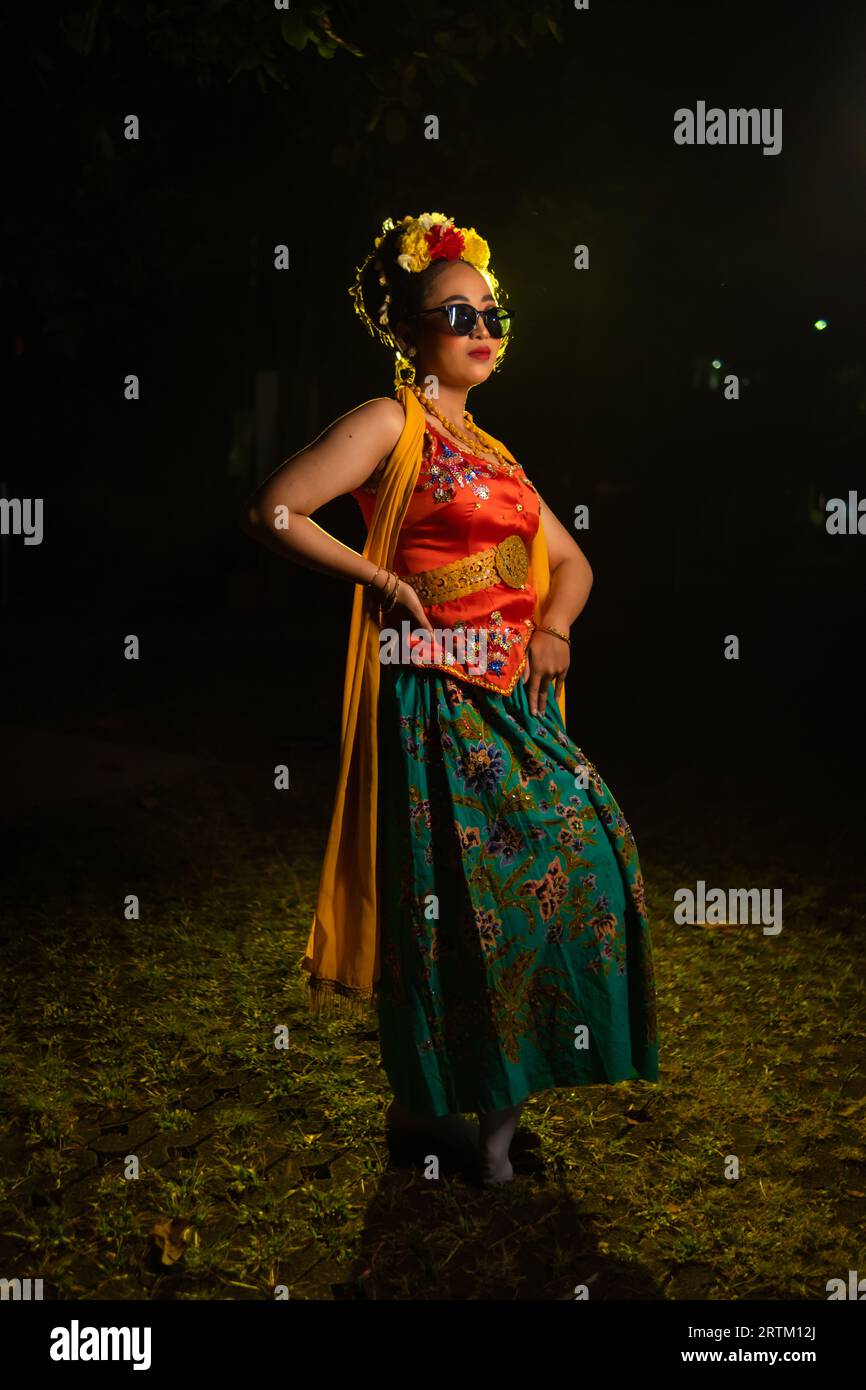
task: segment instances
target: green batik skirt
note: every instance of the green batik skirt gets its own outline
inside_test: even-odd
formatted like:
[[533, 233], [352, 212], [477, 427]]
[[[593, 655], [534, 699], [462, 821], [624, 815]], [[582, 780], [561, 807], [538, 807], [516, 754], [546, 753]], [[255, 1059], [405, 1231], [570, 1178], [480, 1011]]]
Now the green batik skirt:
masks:
[[521, 680], [507, 697], [428, 668], [382, 665], [379, 701], [378, 877], [381, 965], [378, 1004], [382, 1064], [399, 1103], [424, 1116], [512, 1107], [540, 1089], [658, 1079], [658, 1041], [651, 939], [638, 854], [631, 830], [596, 768], [568, 736], [551, 690], [544, 715], [532, 716]]

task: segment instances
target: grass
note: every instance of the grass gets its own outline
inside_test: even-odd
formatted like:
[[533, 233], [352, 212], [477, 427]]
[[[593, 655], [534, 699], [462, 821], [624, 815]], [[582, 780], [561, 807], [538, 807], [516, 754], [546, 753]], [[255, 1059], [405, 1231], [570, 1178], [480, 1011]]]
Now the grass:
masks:
[[[808, 875], [808, 842], [781, 846], [744, 819], [730, 842], [754, 849], [755, 861], [682, 839], [681, 821], [710, 837], [712, 830], [670, 798], [667, 817], [633, 814], [653, 919], [661, 1037], [662, 1082], [543, 1092], [529, 1098], [521, 1124], [540, 1138], [540, 1156], [506, 1188], [482, 1193], [453, 1170], [434, 1182], [388, 1156], [381, 1119], [390, 1094], [378, 1057], [375, 1022], [310, 1016], [297, 969], [306, 941], [328, 806], [310, 757], [309, 795], [292, 804], [232, 770], [218, 769], [178, 784], [29, 815], [4, 836], [14, 868], [0, 950], [0, 1053], [5, 1119], [0, 1136], [0, 1274], [44, 1278], [47, 1296], [59, 1298], [273, 1299], [276, 1288], [292, 1299], [572, 1299], [584, 1286], [592, 1298], [824, 1298], [826, 1281], [864, 1264], [866, 1153], [862, 947], [857, 941], [865, 897], [854, 871], [828, 865], [823, 887]], [[713, 929], [673, 925], [672, 893], [700, 876], [716, 884], [784, 883], [784, 930], [772, 939], [753, 926]], [[288, 1028], [288, 1047], [274, 1046], [280, 1027]]]

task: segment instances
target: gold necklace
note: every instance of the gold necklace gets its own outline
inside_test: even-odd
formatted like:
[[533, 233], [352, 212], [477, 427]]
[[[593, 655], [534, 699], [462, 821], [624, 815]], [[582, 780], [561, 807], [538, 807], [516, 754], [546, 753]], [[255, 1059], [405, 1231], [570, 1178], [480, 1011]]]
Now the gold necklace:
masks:
[[426, 395], [419, 386], [412, 384], [410, 388], [424, 408], [430, 411], [454, 436], [470, 446], [477, 442], [494, 454], [499, 466], [509, 477], [513, 475], [515, 465], [507, 461], [495, 445], [484, 439], [482, 432], [475, 424], [468, 410], [464, 411], [464, 418], [472, 432], [472, 436], [466, 434], [443, 415]]

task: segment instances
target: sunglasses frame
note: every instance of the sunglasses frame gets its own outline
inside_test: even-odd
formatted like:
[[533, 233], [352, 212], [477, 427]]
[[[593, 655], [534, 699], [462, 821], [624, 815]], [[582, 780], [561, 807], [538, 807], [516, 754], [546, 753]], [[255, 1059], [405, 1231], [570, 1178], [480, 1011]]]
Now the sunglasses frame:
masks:
[[[492, 332], [490, 324], [487, 320], [486, 315], [491, 314], [507, 313], [510, 321], [514, 319], [513, 311], [501, 305], [490, 306], [486, 309], [480, 311], [471, 305], [461, 302], [457, 302], [438, 306], [410, 315], [409, 320], [429, 314], [436, 313], [444, 313], [448, 319], [450, 330], [456, 336], [470, 336], [477, 325], [479, 316], [484, 318], [488, 333], [499, 341], [507, 337], [511, 329], [511, 321], [507, 331], [501, 333], [497, 336]], [[467, 329], [466, 333], [459, 333], [451, 320], [451, 310], [472, 310], [476, 314], [475, 322]]]

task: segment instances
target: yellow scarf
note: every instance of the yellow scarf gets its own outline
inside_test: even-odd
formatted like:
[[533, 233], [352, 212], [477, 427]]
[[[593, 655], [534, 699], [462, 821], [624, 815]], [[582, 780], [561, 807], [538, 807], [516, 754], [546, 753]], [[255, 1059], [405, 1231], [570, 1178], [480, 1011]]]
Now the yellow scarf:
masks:
[[[379, 626], [369, 591], [360, 584], [355, 588], [344, 687], [339, 779], [314, 917], [301, 969], [309, 974], [309, 1004], [315, 1011], [340, 1006], [362, 1016], [373, 1000], [380, 969], [376, 869], [378, 778], [377, 716], [380, 672]], [[386, 569], [393, 566], [398, 535], [416, 485], [421, 462], [426, 417], [417, 396], [405, 385], [396, 391], [406, 415], [404, 428], [380, 478], [363, 556]], [[530, 550], [530, 580], [538, 594], [534, 620], [540, 623], [550, 584], [547, 544], [540, 524]], [[511, 463], [517, 462], [505, 446], [484, 431], [485, 438], [491, 440]], [[565, 689], [557, 699], [565, 721]]]

